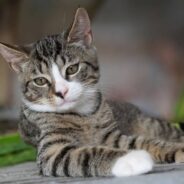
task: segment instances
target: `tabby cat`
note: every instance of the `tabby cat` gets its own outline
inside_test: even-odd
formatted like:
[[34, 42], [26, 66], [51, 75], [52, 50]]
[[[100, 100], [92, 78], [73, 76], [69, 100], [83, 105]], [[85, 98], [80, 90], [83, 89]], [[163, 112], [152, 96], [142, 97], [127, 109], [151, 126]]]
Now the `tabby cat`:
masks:
[[70, 29], [64, 33], [45, 37], [36, 43], [24, 46], [12, 46], [2, 43], [0, 45], [0, 53], [18, 75], [21, 86], [22, 97], [21, 120], [19, 125], [20, 131], [24, 139], [37, 148], [37, 163], [41, 173], [46, 176], [90, 177], [95, 176], [125, 176], [136, 175], [146, 173], [152, 170], [154, 163], [168, 163], [177, 162], [179, 163], [184, 161], [184, 144], [182, 144], [184, 133], [173, 127], [167, 122], [152, 118], [143, 113], [136, 107], [128, 103], [118, 104], [106, 100], [98, 87], [98, 83], [100, 76], [99, 67], [96, 48], [93, 43], [90, 21], [86, 10], [82, 8], [78, 8], [75, 15], [73, 23]]

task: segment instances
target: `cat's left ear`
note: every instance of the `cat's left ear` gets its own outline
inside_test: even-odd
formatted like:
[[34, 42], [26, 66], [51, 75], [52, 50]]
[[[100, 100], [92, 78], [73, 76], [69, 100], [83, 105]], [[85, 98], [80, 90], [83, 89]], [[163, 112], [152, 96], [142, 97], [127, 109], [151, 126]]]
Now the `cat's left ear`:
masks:
[[73, 23], [68, 35], [67, 40], [70, 43], [80, 43], [86, 46], [90, 46], [92, 43], [92, 34], [90, 20], [87, 11], [83, 8], [78, 8], [75, 15]]
[[29, 56], [28, 55], [28, 51], [26, 47], [23, 50], [23, 47], [13, 46], [8, 44], [2, 43], [0, 43], [0, 53], [5, 60], [16, 73], [22, 72], [21, 71], [21, 66], [24, 62], [28, 61]]

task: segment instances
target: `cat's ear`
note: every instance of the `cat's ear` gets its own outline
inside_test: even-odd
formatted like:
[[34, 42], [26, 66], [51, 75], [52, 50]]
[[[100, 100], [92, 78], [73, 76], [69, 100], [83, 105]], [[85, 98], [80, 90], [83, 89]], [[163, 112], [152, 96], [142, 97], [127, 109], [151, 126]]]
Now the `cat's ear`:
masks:
[[68, 35], [67, 40], [70, 43], [80, 43], [86, 46], [90, 46], [92, 42], [92, 33], [91, 29], [90, 20], [87, 11], [83, 8], [78, 8], [75, 14], [74, 20]]
[[29, 56], [28, 55], [28, 51], [27, 49], [29, 48], [25, 47], [13, 46], [8, 44], [2, 43], [0, 43], [0, 53], [5, 60], [16, 73], [22, 72], [21, 71], [21, 66], [24, 62], [28, 61]]

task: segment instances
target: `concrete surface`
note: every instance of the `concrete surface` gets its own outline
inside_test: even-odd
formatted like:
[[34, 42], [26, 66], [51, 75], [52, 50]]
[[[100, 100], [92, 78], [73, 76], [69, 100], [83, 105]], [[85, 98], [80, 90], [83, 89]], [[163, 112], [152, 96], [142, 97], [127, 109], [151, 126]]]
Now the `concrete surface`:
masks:
[[0, 183], [4, 184], [8, 183], [19, 184], [31, 184], [35, 183], [37, 184], [42, 183], [42, 184], [46, 183], [53, 184], [65, 183], [84, 184], [94, 184], [98, 183], [103, 184], [121, 184], [119, 183], [128, 184], [184, 184], [184, 164], [176, 164], [162, 165], [158, 165], [155, 167], [153, 172], [145, 175], [131, 177], [121, 178], [115, 178], [111, 177], [107, 178], [80, 178], [52, 177], [44, 177], [39, 175], [38, 170], [35, 163], [33, 162], [29, 162], [27, 163], [21, 164], [14, 166], [3, 168], [0, 169]]

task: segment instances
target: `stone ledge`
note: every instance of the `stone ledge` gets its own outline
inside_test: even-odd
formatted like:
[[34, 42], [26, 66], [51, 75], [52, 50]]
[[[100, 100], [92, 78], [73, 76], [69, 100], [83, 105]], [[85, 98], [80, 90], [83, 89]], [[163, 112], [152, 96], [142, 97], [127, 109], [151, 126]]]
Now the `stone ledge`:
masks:
[[97, 183], [104, 184], [117, 184], [121, 183], [126, 184], [165, 184], [163, 183], [170, 184], [183, 184], [184, 182], [184, 164], [175, 164], [159, 165], [155, 166], [154, 170], [150, 173], [145, 175], [131, 177], [121, 178], [114, 178], [110, 177], [106, 178], [77, 178], [55, 177], [45, 177], [41, 176], [38, 174], [38, 170], [36, 164], [33, 162], [28, 162], [26, 163], [17, 165], [9, 167], [1, 168], [0, 171], [0, 183], [6, 184], [4, 183], [23, 184], [34, 184], [32, 183], [41, 184], [47, 183], [52, 184], [64, 183], [85, 184], [93, 184]]

